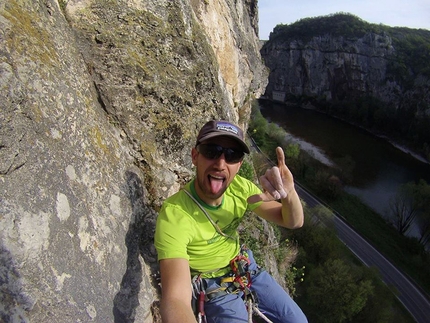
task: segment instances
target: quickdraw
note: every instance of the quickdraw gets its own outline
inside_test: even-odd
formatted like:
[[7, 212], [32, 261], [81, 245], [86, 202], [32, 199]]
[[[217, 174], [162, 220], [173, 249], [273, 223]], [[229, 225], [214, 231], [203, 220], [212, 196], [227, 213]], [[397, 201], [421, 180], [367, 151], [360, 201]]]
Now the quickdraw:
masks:
[[233, 258], [230, 262], [230, 266], [234, 274], [234, 282], [236, 287], [239, 288], [245, 292], [250, 289], [252, 281], [251, 278], [251, 274], [248, 269], [250, 264], [250, 260], [247, 256], [241, 254]]
[[195, 309], [193, 309], [196, 314], [197, 311], [197, 317], [198, 323], [207, 323], [206, 316], [204, 310], [204, 303], [206, 299], [206, 288], [204, 285], [204, 280], [198, 275], [192, 279], [192, 295], [195, 302], [193, 302], [194, 308]]

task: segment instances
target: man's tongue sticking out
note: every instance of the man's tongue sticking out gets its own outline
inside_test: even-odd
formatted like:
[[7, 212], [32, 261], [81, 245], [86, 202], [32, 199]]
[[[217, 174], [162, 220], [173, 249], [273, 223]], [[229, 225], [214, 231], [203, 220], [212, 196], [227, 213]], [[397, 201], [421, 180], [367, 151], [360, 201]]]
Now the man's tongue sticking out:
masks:
[[209, 176], [209, 180], [212, 194], [220, 194], [218, 193], [222, 190], [224, 179], [225, 178], [220, 177]]

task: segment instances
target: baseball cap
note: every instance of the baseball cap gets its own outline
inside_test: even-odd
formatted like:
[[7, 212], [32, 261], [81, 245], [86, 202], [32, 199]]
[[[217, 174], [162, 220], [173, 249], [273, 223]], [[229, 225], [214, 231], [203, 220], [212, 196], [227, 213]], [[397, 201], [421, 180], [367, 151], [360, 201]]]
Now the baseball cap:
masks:
[[200, 143], [208, 139], [220, 136], [226, 136], [236, 140], [242, 147], [244, 152], [248, 154], [250, 153], [249, 149], [247, 145], [244, 140], [243, 131], [237, 126], [227, 121], [221, 120], [215, 121], [217, 120], [213, 120], [206, 123], [201, 129], [197, 137], [196, 146]]

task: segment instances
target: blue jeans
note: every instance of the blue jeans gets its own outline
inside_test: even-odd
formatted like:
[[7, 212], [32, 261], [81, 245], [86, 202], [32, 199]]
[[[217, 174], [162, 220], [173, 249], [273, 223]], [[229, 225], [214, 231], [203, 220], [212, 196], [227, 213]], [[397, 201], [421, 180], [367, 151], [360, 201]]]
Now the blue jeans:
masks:
[[[252, 276], [252, 284], [250, 289], [256, 293], [258, 301], [258, 309], [268, 318], [275, 323], [307, 323], [307, 318], [299, 307], [288, 294], [267, 272], [263, 270]], [[237, 294], [228, 294], [217, 297], [205, 302], [204, 308], [208, 323], [243, 323], [248, 322], [248, 312], [242, 297], [243, 293]], [[220, 287], [220, 282], [221, 278], [216, 278], [212, 279], [205, 279], [207, 286], [207, 290], [212, 290]], [[249, 271], [257, 270], [257, 265], [250, 250], [247, 250], [248, 256], [251, 262], [249, 266]]]

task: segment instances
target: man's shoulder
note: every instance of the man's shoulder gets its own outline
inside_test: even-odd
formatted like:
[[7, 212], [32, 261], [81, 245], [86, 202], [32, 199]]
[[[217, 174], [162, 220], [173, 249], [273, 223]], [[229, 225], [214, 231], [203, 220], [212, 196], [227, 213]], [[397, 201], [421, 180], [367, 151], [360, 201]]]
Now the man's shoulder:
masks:
[[240, 188], [240, 191], [248, 190], [253, 191], [259, 188], [253, 182], [239, 175], [236, 175], [230, 186], [231, 189], [235, 190]]
[[238, 175], [236, 175], [234, 179], [229, 186], [226, 192], [226, 195], [232, 197], [241, 199], [245, 201], [246, 201], [249, 196], [256, 194], [260, 194], [262, 192], [261, 191], [256, 184], [255, 184], [251, 181], [245, 178]]
[[188, 196], [184, 190], [190, 191], [189, 184], [191, 183], [188, 183], [182, 188], [178, 191], [164, 200], [162, 204], [162, 209], [169, 208], [182, 209], [186, 210], [190, 208], [193, 204], [189, 202], [192, 201], [189, 196]]
[[175, 200], [184, 198], [185, 193], [184, 190], [186, 190], [190, 191], [190, 188], [191, 182], [189, 182], [184, 185], [176, 192], [166, 198], [163, 203], [173, 201]]

